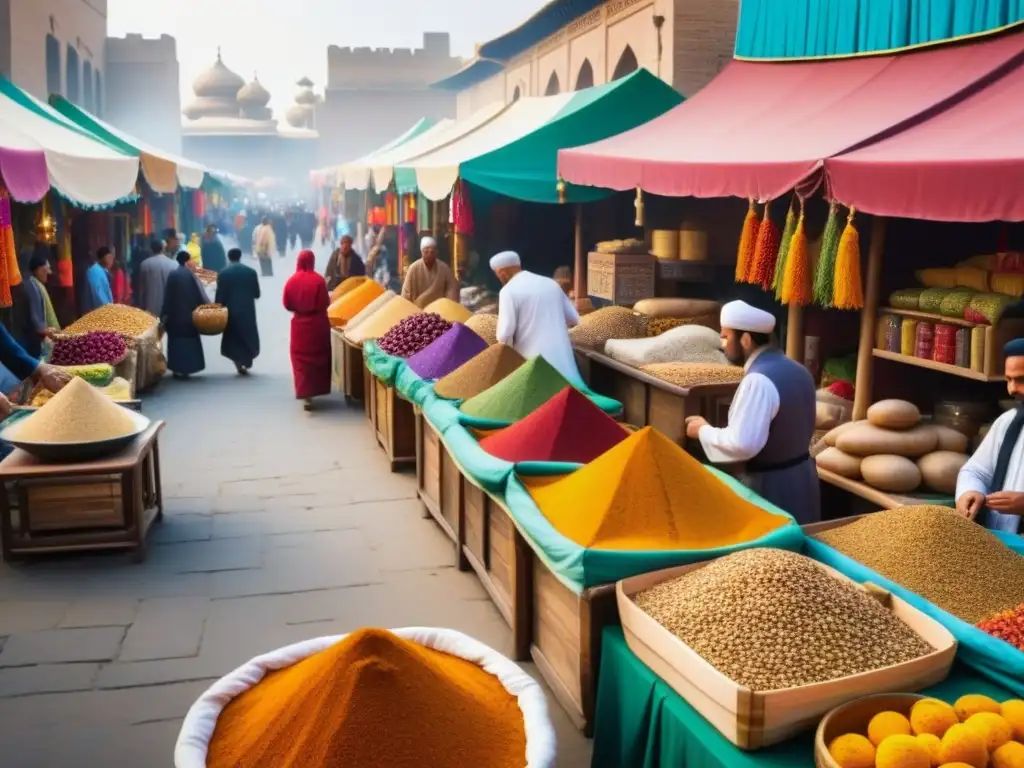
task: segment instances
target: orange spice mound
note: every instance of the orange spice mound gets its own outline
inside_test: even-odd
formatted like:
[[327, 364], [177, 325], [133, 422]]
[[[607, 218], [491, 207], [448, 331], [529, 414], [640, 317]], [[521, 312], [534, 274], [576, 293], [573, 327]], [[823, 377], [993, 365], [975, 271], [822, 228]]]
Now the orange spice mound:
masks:
[[290, 667], [270, 673], [260, 683], [231, 701], [220, 715], [208, 751], [207, 768], [464, 768], [523, 768], [526, 763], [526, 739], [521, 709], [499, 680], [472, 663], [446, 653], [427, 648], [380, 629], [362, 629], [347, 636], [338, 643]]
[[646, 426], [572, 474], [559, 477], [520, 478], [537, 505], [556, 530], [582, 547], [613, 550], [633, 550], [708, 549], [752, 541], [787, 524], [789, 519], [769, 512], [741, 497], [670, 439]]

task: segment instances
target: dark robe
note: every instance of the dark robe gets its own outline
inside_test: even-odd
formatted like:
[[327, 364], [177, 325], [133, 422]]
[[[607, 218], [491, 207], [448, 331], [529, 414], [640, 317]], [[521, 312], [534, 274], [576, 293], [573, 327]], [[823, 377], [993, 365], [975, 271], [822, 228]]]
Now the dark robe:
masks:
[[349, 277], [366, 276], [366, 269], [363, 260], [355, 251], [351, 251], [347, 263], [338, 249], [329, 257], [325, 273], [325, 278], [329, 292], [333, 291], [339, 284]]
[[225, 249], [221, 241], [219, 236], [215, 235], [212, 240], [204, 237], [201, 247], [201, 259], [203, 268], [219, 273], [222, 270], [226, 268], [228, 262]]
[[194, 324], [192, 317], [193, 311], [200, 305], [208, 302], [208, 298], [194, 273], [186, 267], [180, 266], [168, 276], [167, 280], [161, 317], [168, 340], [167, 366], [173, 373], [188, 375], [200, 372], [206, 367], [201, 337]]
[[222, 337], [221, 354], [240, 367], [250, 368], [261, 350], [256, 317], [255, 301], [260, 297], [259, 279], [255, 270], [248, 266], [234, 262], [219, 274], [215, 301], [228, 309], [228, 323]]

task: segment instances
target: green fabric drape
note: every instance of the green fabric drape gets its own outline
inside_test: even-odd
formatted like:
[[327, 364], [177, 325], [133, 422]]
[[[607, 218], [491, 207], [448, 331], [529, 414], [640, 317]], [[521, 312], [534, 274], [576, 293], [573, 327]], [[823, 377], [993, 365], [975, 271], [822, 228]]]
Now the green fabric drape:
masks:
[[834, 0], [743, 0], [740, 7], [735, 49], [737, 58], [764, 59], [812, 58], [901, 50], [944, 41], [961, 39], [993, 32], [1024, 21], [1024, 0]]

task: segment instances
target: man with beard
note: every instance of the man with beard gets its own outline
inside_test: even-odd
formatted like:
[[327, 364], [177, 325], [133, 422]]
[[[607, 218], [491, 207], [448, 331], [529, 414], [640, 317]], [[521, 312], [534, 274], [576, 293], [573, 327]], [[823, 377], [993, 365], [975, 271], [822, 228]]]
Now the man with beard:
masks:
[[1016, 407], [1004, 413], [993, 422], [988, 432], [976, 451], [959, 472], [956, 490], [956, 509], [961, 515], [976, 520], [988, 529], [1013, 533], [1021, 533], [1021, 517], [1024, 513], [1024, 445], [1020, 438], [1024, 421], [1024, 337], [1007, 342], [1004, 348], [1007, 391], [1016, 403]]
[[786, 357], [771, 341], [776, 321], [773, 315], [741, 301], [733, 301], [722, 307], [720, 320], [723, 349], [731, 363], [744, 366], [745, 374], [733, 398], [726, 428], [715, 428], [699, 415], [686, 419], [687, 437], [699, 440], [709, 460], [717, 464], [746, 463], [739, 478], [745, 485], [790, 514], [802, 525], [820, 521], [820, 487], [815, 465], [808, 452], [815, 426], [816, 396], [814, 379], [803, 365]]

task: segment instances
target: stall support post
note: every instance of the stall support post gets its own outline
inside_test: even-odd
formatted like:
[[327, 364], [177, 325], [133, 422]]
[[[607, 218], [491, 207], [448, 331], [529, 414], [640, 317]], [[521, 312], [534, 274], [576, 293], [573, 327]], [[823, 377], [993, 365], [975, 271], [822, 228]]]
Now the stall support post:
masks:
[[574, 283], [575, 301], [577, 306], [586, 299], [586, 267], [583, 238], [583, 205], [577, 203], [575, 213], [575, 235], [574, 258]]
[[882, 266], [887, 220], [880, 216], [874, 216], [872, 222], [866, 278], [864, 307], [861, 312], [861, 320], [856, 371], [855, 396], [852, 418], [856, 420], [865, 419], [871, 400], [873, 355], [876, 321], [880, 295]]
[[786, 355], [791, 359], [797, 362], [804, 363], [804, 307], [792, 303], [788, 307], [786, 342]]
[[436, 200], [431, 202], [432, 208], [432, 214], [431, 218], [432, 230], [432, 235], [435, 241], [440, 241], [441, 235], [441, 224], [440, 220], [442, 215], [441, 201]]

